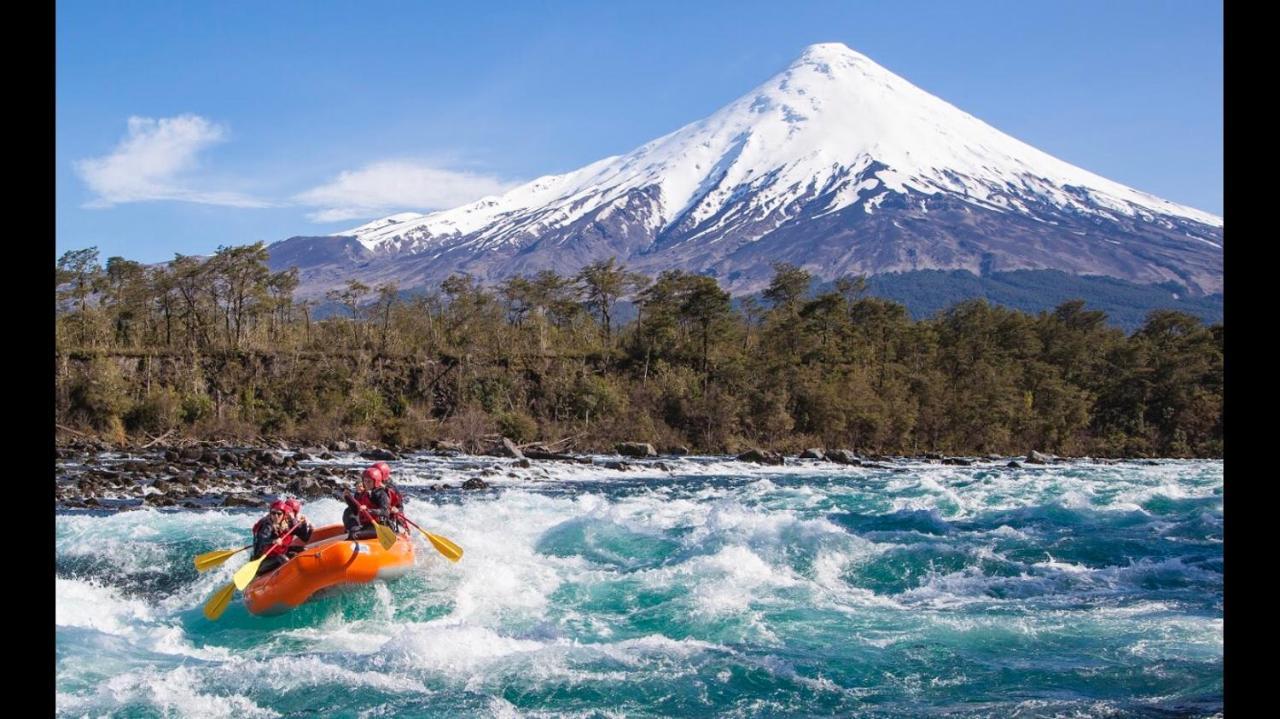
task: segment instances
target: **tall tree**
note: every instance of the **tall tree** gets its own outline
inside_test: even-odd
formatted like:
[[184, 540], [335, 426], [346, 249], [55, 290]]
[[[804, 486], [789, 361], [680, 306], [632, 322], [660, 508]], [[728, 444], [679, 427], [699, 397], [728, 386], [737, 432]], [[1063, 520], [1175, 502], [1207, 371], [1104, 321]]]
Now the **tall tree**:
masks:
[[388, 339], [388, 331], [392, 310], [398, 300], [398, 286], [393, 282], [381, 285], [377, 288], [378, 296], [378, 302], [377, 307], [380, 318], [381, 329], [380, 336], [380, 345], [382, 352], [386, 351]]
[[100, 286], [102, 275], [97, 247], [90, 247], [85, 249], [68, 251], [59, 258], [56, 267], [56, 280], [59, 287], [67, 284], [67, 288], [57, 292], [58, 301], [74, 300], [78, 318], [80, 343], [85, 346], [89, 345], [89, 315], [88, 302], [90, 297]]
[[360, 341], [359, 312], [359, 304], [362, 299], [371, 290], [368, 286], [357, 280], [349, 280], [344, 288], [340, 290], [329, 290], [326, 294], [326, 298], [343, 306], [349, 311], [349, 321], [352, 327], [352, 335], [358, 345]]
[[604, 333], [606, 350], [611, 349], [613, 331], [612, 317], [615, 304], [621, 298], [634, 291], [642, 289], [648, 283], [648, 277], [627, 271], [625, 267], [618, 264], [615, 256], [606, 261], [599, 261], [583, 268], [576, 277], [582, 292], [584, 304], [601, 318]]
[[244, 325], [253, 317], [265, 302], [268, 292], [268, 284], [271, 274], [267, 264], [269, 256], [262, 241], [252, 245], [231, 247], [219, 247], [214, 256], [209, 262], [214, 284], [225, 303], [224, 313], [228, 332], [228, 345], [239, 350], [244, 334]]
[[812, 277], [810, 273], [789, 263], [773, 263], [775, 273], [768, 287], [763, 291], [763, 297], [771, 303], [775, 309], [781, 309], [793, 314], [800, 300], [808, 293]]

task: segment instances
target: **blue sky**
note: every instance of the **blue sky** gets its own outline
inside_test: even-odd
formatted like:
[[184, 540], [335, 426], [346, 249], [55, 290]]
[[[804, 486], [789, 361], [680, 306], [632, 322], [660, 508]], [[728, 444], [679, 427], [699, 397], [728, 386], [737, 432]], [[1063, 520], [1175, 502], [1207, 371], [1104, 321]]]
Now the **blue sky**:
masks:
[[56, 252], [96, 245], [102, 253], [151, 262], [237, 244], [335, 232], [400, 210], [440, 210], [542, 175], [564, 172], [633, 148], [711, 113], [785, 68], [809, 43], [841, 41], [914, 84], [1023, 141], [1080, 167], [1173, 201], [1221, 215], [1223, 200], [1223, 6], [1208, 1], [918, 2], [528, 2], [516, 3], [340, 2], [98, 2], [59, 0], [56, 13]]

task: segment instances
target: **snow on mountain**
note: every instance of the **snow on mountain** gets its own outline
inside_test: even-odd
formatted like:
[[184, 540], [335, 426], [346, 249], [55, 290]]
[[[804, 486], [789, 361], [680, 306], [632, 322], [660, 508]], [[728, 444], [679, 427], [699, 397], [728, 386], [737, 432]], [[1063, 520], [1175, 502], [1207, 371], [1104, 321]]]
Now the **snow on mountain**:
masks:
[[1154, 282], [1172, 279], [1204, 292], [1221, 291], [1222, 218], [1141, 192], [1066, 163], [1015, 139], [917, 87], [841, 43], [812, 44], [785, 70], [714, 114], [620, 156], [609, 157], [570, 173], [539, 178], [505, 193], [442, 212], [395, 214], [343, 233], [398, 267], [381, 271], [412, 285], [464, 270], [490, 280], [546, 267], [570, 273], [589, 261], [616, 256], [638, 269], [682, 268], [716, 275], [738, 291], [759, 288], [773, 260], [795, 261], [824, 278], [841, 274], [960, 268], [972, 270], [1044, 268]]

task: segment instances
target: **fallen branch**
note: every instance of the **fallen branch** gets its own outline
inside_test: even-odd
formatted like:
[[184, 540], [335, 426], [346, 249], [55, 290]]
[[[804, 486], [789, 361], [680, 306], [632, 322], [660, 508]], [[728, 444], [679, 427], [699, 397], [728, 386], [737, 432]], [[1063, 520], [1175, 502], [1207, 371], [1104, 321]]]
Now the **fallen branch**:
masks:
[[82, 437], [93, 439], [93, 436], [70, 428], [64, 426], [59, 424], [55, 424], [55, 427], [60, 430]]
[[141, 446], [141, 449], [146, 449], [160, 442], [172, 434], [175, 431], [172, 429], [157, 437], [153, 437], [146, 432], [146, 436], [151, 439], [151, 441]]
[[541, 446], [549, 449], [562, 444], [571, 442], [584, 435], [581, 432], [580, 434], [567, 437], [549, 443], [539, 442], [533, 442], [516, 446], [517, 448], [523, 450], [530, 447]]

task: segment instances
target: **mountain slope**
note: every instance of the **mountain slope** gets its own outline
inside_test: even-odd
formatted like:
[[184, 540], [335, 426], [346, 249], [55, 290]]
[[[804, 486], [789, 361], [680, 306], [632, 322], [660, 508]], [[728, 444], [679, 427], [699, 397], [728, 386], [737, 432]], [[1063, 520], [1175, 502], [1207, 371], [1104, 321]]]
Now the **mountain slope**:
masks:
[[344, 232], [367, 252], [355, 260], [350, 252], [301, 267], [304, 292], [322, 292], [339, 270], [398, 282], [404, 289], [437, 282], [453, 272], [467, 272], [488, 281], [548, 268], [571, 274], [588, 262], [616, 256], [634, 269], [652, 273], [674, 267], [713, 275], [734, 292], [755, 291], [769, 281], [772, 261], [790, 261], [825, 279], [851, 274], [964, 269], [977, 275], [1021, 269], [1049, 269], [1149, 283], [1174, 281], [1197, 293], [1222, 292], [1223, 219], [1118, 184], [1038, 151], [918, 88], [841, 43], [811, 45], [790, 67], [714, 114], [623, 155], [607, 158], [567, 174], [539, 178], [500, 196], [429, 214], [403, 213]]

